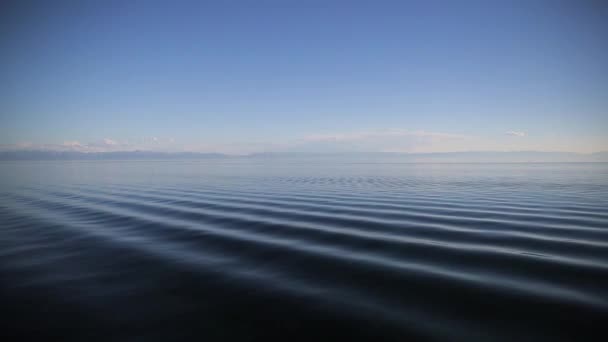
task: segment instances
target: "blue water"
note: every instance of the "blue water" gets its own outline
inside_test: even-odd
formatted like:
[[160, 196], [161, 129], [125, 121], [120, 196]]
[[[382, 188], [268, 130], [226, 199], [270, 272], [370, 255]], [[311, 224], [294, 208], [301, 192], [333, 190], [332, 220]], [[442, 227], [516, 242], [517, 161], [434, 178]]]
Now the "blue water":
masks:
[[359, 163], [336, 160], [265, 160], [237, 158], [225, 160], [173, 161], [29, 161], [0, 163], [0, 300], [3, 312], [4, 334], [15, 339], [37, 338], [82, 341], [222, 341], [347, 339], [352, 340], [518, 340], [604, 340], [608, 311], [608, 164], [439, 164]]

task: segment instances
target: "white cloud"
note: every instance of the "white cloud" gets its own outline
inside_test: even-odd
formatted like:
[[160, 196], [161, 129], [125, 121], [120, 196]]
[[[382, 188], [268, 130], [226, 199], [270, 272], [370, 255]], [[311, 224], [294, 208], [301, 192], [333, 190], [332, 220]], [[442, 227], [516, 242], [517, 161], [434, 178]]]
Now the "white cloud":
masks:
[[306, 136], [298, 143], [293, 145], [290, 151], [315, 151], [362, 152], [423, 152], [436, 151], [447, 149], [459, 148], [462, 142], [469, 141], [475, 137], [464, 135], [441, 132], [433, 132], [421, 130], [412, 131], [403, 129], [394, 129], [390, 129], [324, 134], [315, 134]]
[[323, 134], [316, 134], [307, 136], [303, 139], [306, 141], [313, 142], [325, 141], [332, 142], [338, 142], [359, 141], [373, 138], [396, 137], [415, 137], [424, 138], [447, 139], [458, 139], [467, 138], [468, 136], [453, 134], [438, 132], [416, 131], [409, 131], [401, 129], [389, 129], [385, 130], [367, 131], [345, 133]]
[[81, 147], [84, 145], [77, 141], [64, 141], [62, 145], [68, 147], [72, 147], [76, 148]]
[[171, 152], [183, 151], [225, 153], [230, 154], [244, 154], [264, 152], [407, 152], [423, 152], [457, 148], [471, 137], [441, 132], [413, 131], [397, 128], [389, 129], [313, 134], [301, 138], [261, 141], [237, 141], [224, 143], [209, 141], [185, 141], [178, 144], [174, 138], [151, 137], [127, 140], [117, 140], [108, 138], [86, 143], [74, 140], [66, 140], [59, 144], [37, 144], [31, 143], [0, 146], [0, 150], [35, 150], [58, 151], [99, 152], [128, 151], [141, 150]]
[[119, 143], [111, 139], [106, 138], [104, 139], [103, 140], [103, 144], [110, 146], [114, 146], [119, 144]]
[[0, 150], [32, 150], [49, 151], [66, 152], [70, 151], [81, 152], [104, 152], [119, 151], [134, 150], [133, 146], [127, 143], [122, 143], [118, 141], [106, 138], [100, 141], [84, 143], [74, 140], [67, 140], [60, 144], [36, 143], [24, 143], [1, 145]]
[[408, 130], [399, 128], [372, 130], [323, 132], [296, 137], [279, 139], [275, 137], [256, 140], [219, 141], [200, 139], [190, 139], [156, 136], [154, 140], [152, 136], [127, 140], [106, 138], [91, 142], [85, 142], [69, 139], [52, 144], [25, 142], [14, 144], [0, 145], [0, 151], [22, 150], [98, 152], [131, 151], [139, 150], [144, 151], [173, 152], [185, 151], [236, 154], [246, 154], [264, 152], [310, 152], [314, 153], [355, 152], [410, 152], [414, 153], [498, 150], [534, 150], [547, 151], [554, 150], [592, 152], [605, 149], [606, 142], [603, 138], [596, 141], [583, 141], [565, 140], [561, 137], [543, 139], [536, 136], [530, 138], [525, 131], [507, 131], [504, 138], [488, 135], [465, 135], [445, 132], [418, 130]]

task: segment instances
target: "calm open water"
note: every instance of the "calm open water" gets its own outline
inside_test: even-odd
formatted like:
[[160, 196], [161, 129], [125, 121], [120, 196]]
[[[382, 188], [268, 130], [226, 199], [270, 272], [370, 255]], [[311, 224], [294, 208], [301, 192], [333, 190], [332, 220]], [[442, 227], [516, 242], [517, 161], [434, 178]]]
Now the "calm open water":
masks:
[[409, 339], [450, 340], [605, 340], [608, 320], [608, 164], [410, 164], [299, 160], [259, 160], [245, 159], [189, 161], [29, 161], [0, 163], [0, 302], [3, 310], [2, 333], [19, 340], [36, 337], [78, 341], [305, 340], [332, 339], [405, 341]]

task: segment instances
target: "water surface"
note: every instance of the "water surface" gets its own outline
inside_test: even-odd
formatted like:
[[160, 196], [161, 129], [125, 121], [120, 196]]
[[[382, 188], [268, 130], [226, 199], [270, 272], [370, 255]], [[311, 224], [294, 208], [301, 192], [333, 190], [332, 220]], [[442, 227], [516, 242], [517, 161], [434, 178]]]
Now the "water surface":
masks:
[[608, 315], [608, 164], [443, 164], [357, 163], [335, 160], [260, 160], [243, 158], [226, 160], [170, 161], [29, 161], [0, 163], [0, 298], [6, 318], [4, 334], [22, 339], [43, 336], [48, 339], [117, 341], [236, 340], [311, 340], [323, 338], [361, 340], [547, 340], [602, 339]]

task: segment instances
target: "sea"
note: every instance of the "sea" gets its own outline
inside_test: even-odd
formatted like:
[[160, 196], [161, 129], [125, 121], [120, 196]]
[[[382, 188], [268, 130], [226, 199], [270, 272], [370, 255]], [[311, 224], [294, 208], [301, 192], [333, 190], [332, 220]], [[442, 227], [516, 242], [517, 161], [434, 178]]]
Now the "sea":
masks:
[[442, 163], [356, 162], [333, 159], [222, 158], [205, 160], [122, 160], [0, 161], [0, 300], [2, 341], [338, 341], [607, 341], [608, 333], [608, 163]]

